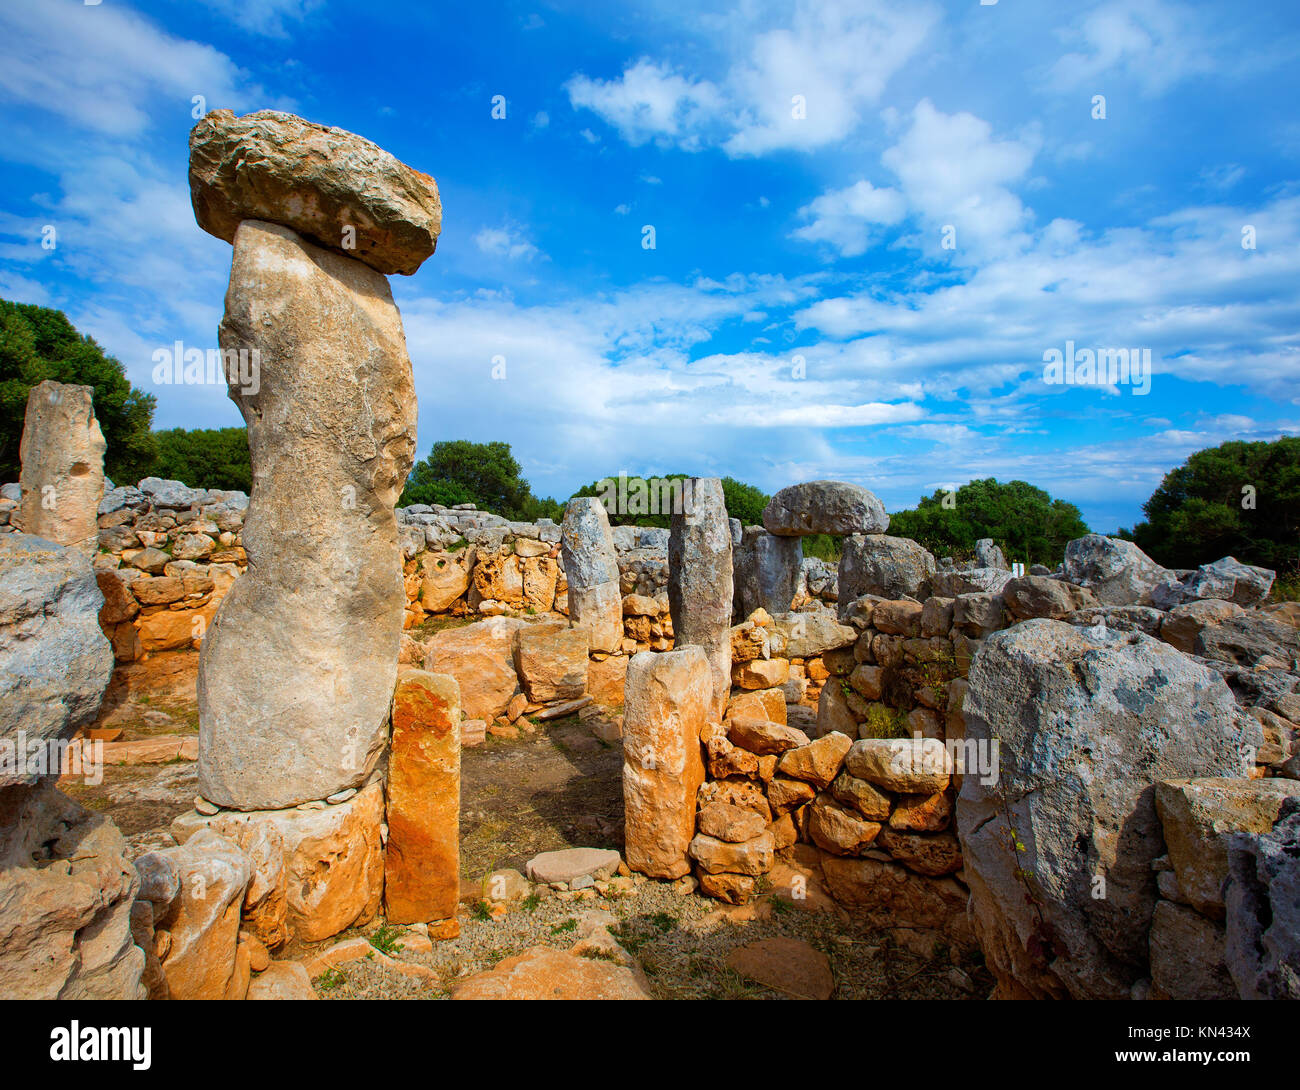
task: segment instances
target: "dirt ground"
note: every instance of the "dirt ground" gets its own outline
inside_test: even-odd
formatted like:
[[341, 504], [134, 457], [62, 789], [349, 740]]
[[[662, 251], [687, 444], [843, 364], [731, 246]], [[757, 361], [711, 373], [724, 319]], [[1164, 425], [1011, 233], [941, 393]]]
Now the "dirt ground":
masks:
[[[588, 723], [573, 717], [544, 725], [514, 741], [490, 738], [481, 746], [462, 750], [461, 867], [463, 891], [459, 938], [435, 943], [432, 953], [402, 953], [401, 958], [434, 970], [433, 981], [405, 977], [376, 960], [353, 961], [313, 983], [321, 998], [445, 998], [459, 980], [537, 944], [567, 950], [583, 917], [592, 912], [612, 913], [611, 931], [642, 964], [655, 995], [661, 998], [785, 998], [781, 993], [743, 979], [723, 964], [729, 950], [760, 938], [785, 935], [802, 939], [828, 956], [836, 982], [835, 998], [981, 998], [993, 984], [978, 961], [958, 961], [942, 946], [918, 945], [905, 931], [870, 929], [847, 914], [809, 912], [769, 894], [742, 912], [655, 880], [639, 882], [628, 897], [580, 901], [544, 889], [494, 920], [471, 892], [492, 870], [509, 867], [523, 872], [528, 859], [541, 852], [576, 846], [623, 848], [621, 746], [598, 740]], [[194, 762], [176, 761], [156, 765], [106, 766], [101, 784], [65, 784], [69, 794], [115, 821], [137, 853], [166, 845], [169, 822], [192, 807], [197, 788]], [[117, 670], [99, 724], [123, 729], [123, 739], [198, 731], [193, 687], [198, 654], [183, 651]], [[391, 934], [380, 921], [337, 937], [328, 944], [362, 933], [382, 945]], [[281, 956], [299, 956], [306, 951], [294, 948]]]

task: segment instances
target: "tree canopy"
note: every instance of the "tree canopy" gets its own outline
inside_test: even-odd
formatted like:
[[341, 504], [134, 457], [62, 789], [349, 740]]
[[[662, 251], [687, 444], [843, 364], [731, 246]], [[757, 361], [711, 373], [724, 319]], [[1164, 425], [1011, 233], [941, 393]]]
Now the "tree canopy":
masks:
[[246, 427], [231, 427], [219, 429], [169, 429], [154, 433], [157, 449], [157, 457], [153, 471], [154, 475], [181, 481], [191, 487], [251, 492], [252, 485], [250, 457]]
[[135, 481], [150, 473], [155, 459], [155, 442], [150, 429], [156, 398], [130, 385], [122, 363], [105, 353], [91, 337], [80, 335], [63, 313], [49, 308], [0, 300], [0, 480], [17, 482], [21, 468], [19, 450], [28, 394], [31, 388], [48, 379], [64, 383], [92, 386], [94, 410], [106, 441], [105, 472], [116, 481]]
[[1002, 548], [1009, 561], [1055, 565], [1062, 559], [1066, 542], [1089, 533], [1077, 506], [1051, 497], [1047, 492], [1023, 481], [998, 482], [994, 477], [970, 482], [953, 492], [937, 489], [931, 496], [922, 498], [916, 508], [891, 515], [889, 534], [913, 539], [937, 555], [965, 559], [972, 557], [976, 541], [989, 537]]
[[1184, 464], [1169, 472], [1143, 507], [1146, 519], [1130, 531], [1121, 531], [1160, 564], [1175, 568], [1191, 568], [1231, 555], [1242, 561], [1289, 573], [1300, 563], [1300, 437], [1283, 437], [1276, 440], [1252, 442], [1232, 441], [1193, 453]]
[[479, 508], [516, 520], [534, 520], [541, 517], [562, 518], [562, 507], [556, 501], [534, 497], [508, 442], [477, 443], [466, 440], [446, 440], [434, 443], [429, 455], [414, 466], [399, 501], [400, 507], [418, 503], [451, 506], [461, 503], [473, 503]]
[[[673, 509], [668, 501], [675, 489], [656, 482], [672, 482], [688, 480], [690, 474], [674, 473], [650, 478], [627, 476], [621, 479], [616, 475], [600, 479], [582, 487], [574, 493], [575, 497], [588, 496], [606, 498], [612, 491], [625, 499], [623, 503], [606, 504], [610, 525], [633, 525], [669, 528]], [[771, 498], [756, 487], [725, 476], [721, 480], [728, 517], [738, 519], [745, 525], [761, 524], [763, 510]]]

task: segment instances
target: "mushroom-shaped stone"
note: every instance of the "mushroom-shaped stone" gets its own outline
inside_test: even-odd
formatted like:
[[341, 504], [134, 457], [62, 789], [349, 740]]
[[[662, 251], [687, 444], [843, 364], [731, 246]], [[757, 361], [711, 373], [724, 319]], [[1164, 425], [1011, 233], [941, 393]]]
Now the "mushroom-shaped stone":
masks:
[[202, 229], [232, 244], [241, 221], [258, 220], [285, 225], [313, 242], [356, 259], [385, 274], [413, 274], [434, 251], [441, 227], [441, 204], [435, 179], [406, 165], [370, 141], [342, 129], [315, 124], [281, 111], [261, 111], [237, 117], [229, 110], [215, 110], [203, 117], [191, 131], [189, 179], [195, 217]]
[[781, 536], [838, 535], [883, 533], [888, 528], [889, 518], [881, 501], [871, 492], [855, 484], [833, 481], [815, 481], [790, 486], [777, 492], [765, 509], [763, 515], [764, 526], [770, 533]]

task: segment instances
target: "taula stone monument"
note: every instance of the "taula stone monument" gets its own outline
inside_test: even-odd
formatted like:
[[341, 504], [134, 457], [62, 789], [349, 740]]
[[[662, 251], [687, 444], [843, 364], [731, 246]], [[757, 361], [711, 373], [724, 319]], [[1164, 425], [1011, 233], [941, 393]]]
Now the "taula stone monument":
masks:
[[220, 806], [245, 810], [285, 808], [362, 785], [384, 750], [403, 619], [404, 593], [394, 505], [413, 462], [417, 404], [401, 320], [384, 273], [411, 273], [433, 252], [442, 219], [436, 183], [358, 136], [269, 110], [240, 118], [217, 110], [200, 121], [191, 134], [190, 188], [197, 219], [207, 231], [234, 242], [234, 257], [219, 341], [224, 352], [246, 352], [254, 368], [227, 369], [230, 395], [247, 422], [254, 485], [242, 537], [249, 567], [227, 595], [203, 640], [197, 687], [200, 717], [199, 786], [204, 797]]

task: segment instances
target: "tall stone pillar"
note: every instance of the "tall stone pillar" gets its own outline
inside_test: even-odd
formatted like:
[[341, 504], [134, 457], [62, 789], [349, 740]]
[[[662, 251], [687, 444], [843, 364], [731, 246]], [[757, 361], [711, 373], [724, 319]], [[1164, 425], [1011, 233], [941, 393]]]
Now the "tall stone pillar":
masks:
[[103, 458], [107, 446], [93, 409], [93, 387], [45, 380], [31, 389], [28, 398], [20, 447], [21, 468], [18, 525], [23, 532], [90, 554], [95, 553], [98, 533], [97, 509], [104, 492]]
[[714, 688], [711, 705], [713, 721], [721, 721], [730, 691], [731, 652], [730, 631], [733, 603], [732, 537], [720, 478], [692, 478], [689, 510], [672, 515], [668, 552], [669, 574], [668, 594], [676, 647], [692, 644], [703, 647], [709, 662]]
[[735, 609], [733, 619], [737, 624], [761, 607], [772, 614], [789, 612], [798, 586], [803, 556], [801, 539], [797, 537], [777, 536], [757, 525], [744, 529], [741, 543], [735, 554], [733, 569], [735, 582]]
[[435, 183], [358, 136], [270, 110], [240, 118], [217, 110], [200, 121], [191, 134], [190, 188], [199, 225], [235, 246], [220, 338], [231, 395], [248, 425], [253, 485], [242, 537], [249, 568], [226, 595], [202, 644], [198, 683], [200, 792], [212, 803], [241, 810], [283, 809], [363, 785], [384, 752], [405, 601], [394, 505], [413, 463], [416, 416], [413, 376], [400, 318], [385, 273], [413, 273], [434, 248], [442, 217]]
[[562, 525], [561, 551], [568, 588], [569, 615], [572, 626], [587, 628], [591, 633], [591, 650], [607, 652], [617, 650], [623, 637], [622, 606], [616, 553], [607, 513], [599, 498], [579, 497], [569, 500]]
[[652, 877], [675, 880], [691, 871], [687, 850], [695, 832], [696, 795], [705, 775], [700, 735], [709, 721], [714, 687], [709, 662], [702, 648], [689, 646], [666, 653], [640, 652], [630, 659], [625, 684], [624, 739], [625, 854], [629, 868]]
[[455, 918], [460, 893], [459, 850], [460, 758], [460, 691], [455, 678], [409, 669], [400, 675], [393, 702], [393, 730], [387, 789], [387, 820], [389, 831], [385, 861], [385, 890], [386, 920], [396, 924], [438, 921]]

